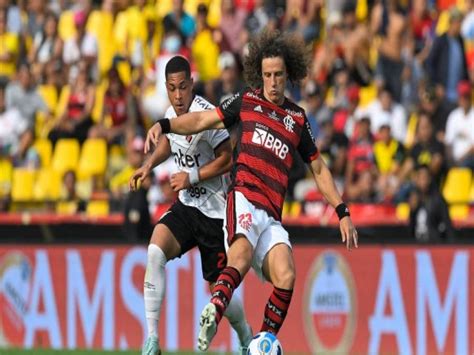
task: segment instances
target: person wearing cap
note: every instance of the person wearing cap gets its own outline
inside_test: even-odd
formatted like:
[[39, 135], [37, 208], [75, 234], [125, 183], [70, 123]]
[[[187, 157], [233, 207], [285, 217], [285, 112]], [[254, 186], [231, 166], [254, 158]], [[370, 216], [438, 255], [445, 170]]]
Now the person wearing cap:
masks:
[[245, 85], [240, 78], [240, 72], [238, 64], [234, 55], [230, 52], [222, 52], [218, 59], [218, 66], [221, 72], [220, 77], [217, 81], [214, 82], [213, 92], [215, 102], [219, 104], [243, 89]]
[[441, 142], [445, 141], [444, 140], [447, 118], [451, 112], [455, 107], [445, 101], [440, 99], [436, 94], [436, 90], [434, 86], [430, 85], [420, 90], [419, 97], [419, 107], [420, 111], [426, 112], [430, 115], [434, 130], [436, 138]]
[[441, 99], [445, 99], [449, 102], [456, 103], [458, 96], [456, 88], [458, 83], [463, 80], [468, 80], [468, 73], [463, 38], [460, 33], [463, 16], [459, 9], [452, 7], [449, 12], [449, 26], [447, 32], [435, 38], [430, 52], [426, 62], [426, 70], [431, 81], [436, 87], [437, 94]]
[[472, 108], [472, 92], [470, 83], [467, 81], [462, 81], [457, 85], [458, 103], [458, 107], [450, 113], [447, 121], [446, 128], [445, 143], [447, 146], [448, 158], [457, 166], [469, 167], [474, 170], [474, 112]]

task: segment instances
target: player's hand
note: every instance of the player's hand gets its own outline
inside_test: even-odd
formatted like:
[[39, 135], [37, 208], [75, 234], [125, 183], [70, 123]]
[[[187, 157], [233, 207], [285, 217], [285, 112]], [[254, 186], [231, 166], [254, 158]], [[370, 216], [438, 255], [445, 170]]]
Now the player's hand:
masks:
[[145, 143], [144, 148], [144, 153], [146, 154], [150, 151], [151, 151], [152, 146], [156, 146], [160, 137], [162, 133], [161, 126], [160, 124], [156, 123], [149, 130], [147, 134]]
[[186, 172], [179, 172], [177, 173], [172, 175], [170, 179], [170, 186], [172, 187], [173, 191], [177, 192], [183, 189], [186, 189], [191, 186], [189, 179], [189, 174]]
[[151, 169], [146, 164], [135, 171], [129, 181], [129, 189], [132, 191], [136, 191], [146, 178], [150, 175]]
[[348, 250], [351, 250], [354, 245], [357, 249], [358, 247], [358, 235], [356, 230], [352, 223], [350, 217], [346, 216], [340, 220], [340, 229], [342, 238], [342, 242], [345, 243]]

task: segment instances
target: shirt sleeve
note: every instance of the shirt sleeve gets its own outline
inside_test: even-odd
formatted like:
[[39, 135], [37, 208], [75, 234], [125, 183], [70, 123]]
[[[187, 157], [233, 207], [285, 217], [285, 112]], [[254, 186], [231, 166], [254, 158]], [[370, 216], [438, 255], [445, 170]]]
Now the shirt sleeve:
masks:
[[206, 137], [208, 142], [214, 150], [218, 148], [221, 144], [229, 139], [229, 135], [227, 131], [222, 129], [218, 130], [212, 130], [206, 131], [207, 137]]
[[315, 143], [315, 139], [312, 133], [311, 128], [306, 116], [304, 118], [304, 123], [302, 129], [301, 137], [300, 142], [298, 146], [298, 150], [302, 158], [306, 163], [310, 163], [314, 160], [319, 156], [319, 152], [317, 148]]
[[242, 91], [232, 96], [219, 105], [216, 110], [219, 116], [223, 122], [226, 128], [230, 128], [232, 126], [240, 120], [240, 113], [244, 91]]

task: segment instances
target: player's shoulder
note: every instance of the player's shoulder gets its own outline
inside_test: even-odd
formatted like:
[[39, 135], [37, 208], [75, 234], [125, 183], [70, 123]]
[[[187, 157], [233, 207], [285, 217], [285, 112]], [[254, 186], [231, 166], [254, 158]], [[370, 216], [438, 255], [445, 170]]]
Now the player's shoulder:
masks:
[[201, 96], [197, 95], [195, 95], [193, 100], [189, 109], [189, 112], [195, 112], [200, 111], [211, 110], [215, 108], [215, 106], [207, 100]]
[[290, 99], [286, 98], [282, 108], [290, 115], [294, 117], [303, 118], [305, 117], [305, 110], [300, 106]]
[[262, 98], [262, 93], [261, 89], [253, 89], [249, 87], [246, 87], [239, 93], [244, 97], [252, 99], [261, 100]]

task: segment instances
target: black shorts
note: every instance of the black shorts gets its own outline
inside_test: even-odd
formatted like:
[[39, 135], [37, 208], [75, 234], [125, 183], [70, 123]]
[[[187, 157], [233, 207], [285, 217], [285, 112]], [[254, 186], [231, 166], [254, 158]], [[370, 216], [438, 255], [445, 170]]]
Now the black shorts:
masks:
[[181, 253], [179, 257], [187, 252], [196, 246], [200, 249], [203, 278], [209, 282], [215, 282], [223, 269], [226, 265], [227, 261], [224, 243], [223, 220], [208, 217], [201, 212], [198, 208], [187, 206], [177, 200], [158, 222], [167, 226], [173, 234], [181, 247]]

